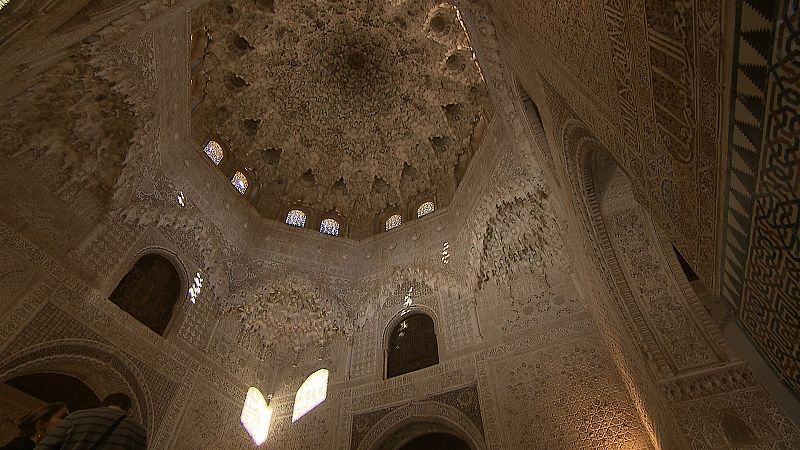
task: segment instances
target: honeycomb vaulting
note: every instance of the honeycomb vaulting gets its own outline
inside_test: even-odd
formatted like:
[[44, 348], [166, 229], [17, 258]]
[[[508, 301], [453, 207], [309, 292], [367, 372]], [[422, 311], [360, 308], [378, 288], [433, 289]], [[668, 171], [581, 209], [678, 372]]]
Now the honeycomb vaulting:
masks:
[[376, 218], [388, 209], [410, 209], [421, 197], [434, 197], [442, 206], [448, 203], [471, 156], [470, 138], [487, 104], [487, 92], [455, 8], [445, 4], [431, 7], [429, 2], [418, 0], [395, 5], [390, 2], [328, 0], [273, 2], [234, 1], [213, 3], [193, 11], [192, 22], [195, 39], [203, 40], [203, 59], [193, 76], [197, 100], [192, 115], [192, 130], [197, 146], [218, 136], [246, 167], [252, 168], [261, 192], [256, 203], [261, 214], [278, 220], [288, 203], [299, 202], [318, 212], [335, 211], [348, 219], [351, 229], [371, 231]]

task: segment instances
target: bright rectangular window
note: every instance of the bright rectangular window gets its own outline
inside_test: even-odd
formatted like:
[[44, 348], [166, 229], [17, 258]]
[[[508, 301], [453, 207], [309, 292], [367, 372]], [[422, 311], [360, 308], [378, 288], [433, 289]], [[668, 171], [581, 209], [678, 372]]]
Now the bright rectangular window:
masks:
[[326, 399], [329, 373], [328, 369], [320, 369], [307, 377], [296, 393], [292, 421], [293, 423], [320, 404]]
[[240, 418], [241, 422], [257, 446], [265, 442], [268, 436], [270, 423], [272, 414], [272, 409], [264, 398], [260, 390], [254, 387], [250, 387], [247, 394]]

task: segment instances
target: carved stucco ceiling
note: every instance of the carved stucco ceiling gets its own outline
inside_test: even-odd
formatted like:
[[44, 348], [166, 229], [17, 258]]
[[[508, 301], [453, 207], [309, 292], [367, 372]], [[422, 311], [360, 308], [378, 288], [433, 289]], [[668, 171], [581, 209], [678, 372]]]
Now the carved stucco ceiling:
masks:
[[193, 84], [202, 83], [202, 100], [192, 113], [192, 133], [197, 146], [216, 136], [233, 151], [243, 166], [252, 168], [261, 187], [256, 207], [265, 217], [278, 219], [287, 204], [298, 201], [317, 212], [337, 211], [349, 221], [350, 228], [369, 234], [377, 216], [391, 208], [407, 209], [424, 196], [434, 196], [441, 207], [449, 203], [457, 184], [457, 172], [462, 174], [471, 157], [470, 142], [474, 129], [489, 106], [486, 88], [469, 47], [469, 41], [453, 6], [421, 0], [400, 2], [384, 0], [287, 0], [234, 0], [213, 2], [192, 12], [192, 27], [205, 46], [199, 67], [193, 70]]

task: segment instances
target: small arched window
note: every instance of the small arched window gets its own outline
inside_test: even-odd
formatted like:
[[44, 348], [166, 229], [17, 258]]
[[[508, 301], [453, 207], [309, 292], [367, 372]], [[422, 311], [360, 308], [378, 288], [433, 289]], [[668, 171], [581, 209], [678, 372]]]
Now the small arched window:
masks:
[[205, 154], [208, 156], [215, 165], [219, 165], [224, 156], [224, 152], [222, 147], [217, 141], [210, 140], [206, 145], [204, 149]]
[[236, 188], [239, 193], [243, 195], [245, 194], [248, 188], [248, 183], [247, 179], [243, 173], [239, 171], [237, 171], [231, 180], [232, 185]]
[[437, 364], [439, 362], [437, 341], [433, 321], [427, 314], [416, 313], [403, 318], [394, 328], [389, 338], [387, 353], [387, 378], [393, 377], [408, 373]]
[[340, 224], [336, 220], [329, 218], [326, 219], [322, 220], [320, 227], [320, 232], [326, 234], [334, 236], [339, 236]]
[[300, 210], [294, 209], [295, 210], [290, 210], [287, 214], [286, 218], [285, 223], [289, 225], [298, 227], [303, 228], [306, 222], [307, 216], [304, 212]]
[[388, 231], [395, 228], [400, 226], [402, 223], [402, 217], [398, 214], [394, 214], [387, 219], [385, 223], [385, 230]]
[[423, 203], [418, 207], [417, 213], [417, 217], [420, 218], [426, 215], [431, 213], [435, 211], [435, 206], [433, 202], [432, 201], [428, 201]]
[[179, 275], [170, 261], [158, 255], [149, 254], [141, 257], [119, 283], [109, 297], [112, 302], [149, 328], [159, 334], [164, 333], [171, 319], [176, 301], [181, 297]]

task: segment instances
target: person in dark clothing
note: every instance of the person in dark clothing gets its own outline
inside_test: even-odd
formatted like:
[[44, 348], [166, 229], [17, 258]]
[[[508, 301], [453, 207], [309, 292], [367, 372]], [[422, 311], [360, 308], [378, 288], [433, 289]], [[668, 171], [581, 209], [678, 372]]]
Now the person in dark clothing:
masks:
[[78, 411], [69, 415], [35, 446], [35, 450], [100, 450], [110, 449], [145, 450], [147, 446], [147, 437], [145, 429], [134, 420], [127, 416], [132, 406], [132, 399], [125, 394], [117, 393], [109, 396], [103, 401], [102, 407]]
[[62, 419], [69, 413], [67, 407], [64, 403], [50, 403], [22, 417], [18, 426], [19, 430], [17, 437], [5, 445], [0, 450], [32, 450], [43, 438], [46, 435], [55, 428]]

